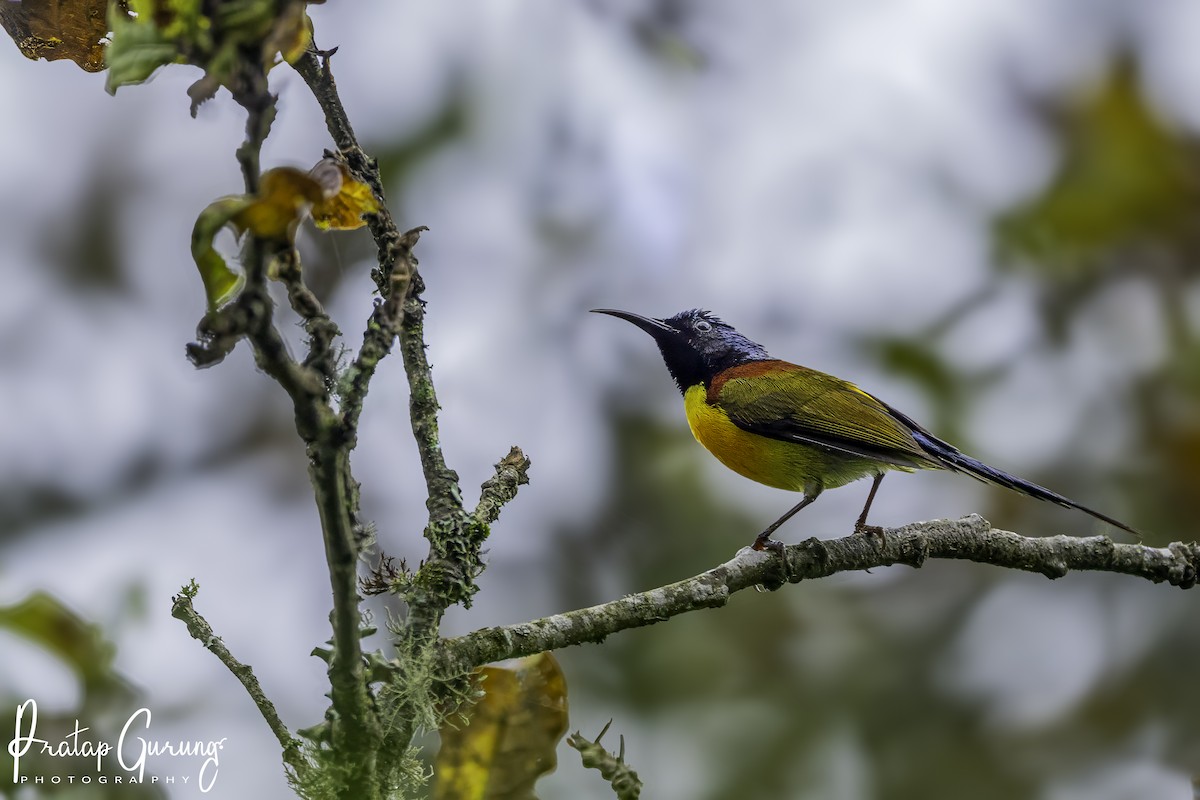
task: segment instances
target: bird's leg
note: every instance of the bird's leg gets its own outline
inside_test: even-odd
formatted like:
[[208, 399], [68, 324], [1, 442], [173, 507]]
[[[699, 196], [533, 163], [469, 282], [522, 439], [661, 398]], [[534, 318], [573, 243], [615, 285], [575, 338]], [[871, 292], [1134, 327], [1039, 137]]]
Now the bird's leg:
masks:
[[872, 534], [882, 538], [883, 534], [883, 528], [879, 526], [870, 526], [866, 524], [866, 520], [877, 491], [883, 478], [883, 473], [881, 472], [875, 476], [864, 506], [854, 526], [855, 533], [864, 534]]
[[766, 548], [783, 555], [783, 543], [771, 539], [771, 534], [803, 508], [815, 501], [821, 492], [817, 491], [808, 494], [797, 504], [759, 534], [752, 545], [752, 549], [760, 551]]

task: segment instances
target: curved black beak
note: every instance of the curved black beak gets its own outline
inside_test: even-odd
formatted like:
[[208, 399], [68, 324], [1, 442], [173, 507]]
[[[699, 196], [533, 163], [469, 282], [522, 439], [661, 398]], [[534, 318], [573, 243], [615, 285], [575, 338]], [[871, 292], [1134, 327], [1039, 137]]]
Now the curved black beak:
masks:
[[657, 340], [666, 335], [673, 335], [679, 333], [662, 320], [650, 318], [624, 311], [612, 309], [592, 309], [590, 313], [600, 313], [616, 317], [630, 322], [652, 336]]

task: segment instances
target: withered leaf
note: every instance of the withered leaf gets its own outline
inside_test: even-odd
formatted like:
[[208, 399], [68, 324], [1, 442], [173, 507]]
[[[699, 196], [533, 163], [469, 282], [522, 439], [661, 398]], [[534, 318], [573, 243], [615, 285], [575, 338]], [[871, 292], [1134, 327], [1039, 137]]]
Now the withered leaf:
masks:
[[434, 768], [436, 779], [434, 800], [532, 800], [536, 780], [556, 767], [556, 747], [567, 729], [567, 693], [565, 679], [553, 655], [547, 652], [520, 659], [511, 667], [488, 666], [478, 670], [483, 697], [467, 711], [468, 723], [460, 728], [445, 723], [439, 731], [442, 743]]
[[97, 72], [105, 69], [105, 41], [109, 30], [107, 16], [108, 0], [7, 0], [0, 3], [0, 23], [16, 43], [23, 55], [34, 60], [41, 58], [48, 60], [70, 59], [87, 72]]
[[317, 227], [326, 230], [352, 230], [364, 227], [363, 215], [378, 213], [378, 205], [370, 187], [352, 178], [345, 167], [326, 158], [313, 168], [309, 175], [321, 183], [325, 196], [312, 207], [312, 217]]
[[197, 218], [192, 235], [192, 254], [204, 284], [209, 308], [214, 309], [231, 300], [244, 285], [244, 276], [230, 268], [213, 244], [217, 234], [228, 225], [238, 239], [247, 233], [281, 246], [294, 243], [297, 228], [305, 215], [311, 213], [320, 229], [354, 229], [363, 226], [362, 215], [375, 212], [378, 208], [369, 188], [350, 177], [343, 167], [330, 159], [323, 159], [308, 173], [292, 167], [276, 167], [262, 174], [256, 195], [235, 195], [222, 198], [210, 204]]

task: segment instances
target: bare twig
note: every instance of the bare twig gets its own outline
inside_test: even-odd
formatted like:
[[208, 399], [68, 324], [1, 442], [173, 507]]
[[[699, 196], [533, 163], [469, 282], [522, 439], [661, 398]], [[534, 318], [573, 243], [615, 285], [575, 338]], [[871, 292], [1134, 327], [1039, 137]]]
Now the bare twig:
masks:
[[381, 294], [385, 298], [389, 296], [392, 271], [399, 253], [400, 235], [387, 207], [380, 174], [375, 160], [368, 157], [359, 146], [329, 67], [329, 59], [334, 51], [321, 52], [313, 46], [292, 65], [309, 87], [322, 109], [327, 127], [343, 161], [355, 178], [369, 186], [377, 202], [378, 212], [366, 217], [371, 233], [378, 246], [378, 267], [371, 273]]
[[193, 602], [198, 586], [193, 582], [173, 598], [172, 615], [185, 623], [190, 635], [215, 655], [243, 685], [271, 730], [281, 745], [283, 761], [299, 775], [309, 767], [302, 754], [300, 741], [292, 736], [273, 704], [266, 696], [251, 667], [237, 660], [214, 632], [209, 624], [194, 608]]
[[327, 389], [332, 389], [336, 377], [337, 363], [334, 342], [341, 334], [337, 325], [329, 316], [316, 296], [305, 283], [298, 253], [294, 247], [290, 247], [277, 254], [275, 262], [275, 275], [286, 288], [290, 306], [301, 319], [305, 330], [309, 335], [308, 352], [302, 365], [314, 370], [321, 375]]
[[412, 251], [426, 227], [420, 226], [409, 231], [398, 238], [393, 258], [395, 266], [391, 272], [393, 285], [384, 298], [377, 301], [365, 332], [359, 353], [343, 375], [340, 388], [342, 423], [350, 438], [355, 435], [364, 400], [371, 380], [379, 364], [390, 352], [403, 323], [402, 307], [408, 293], [412, 276], [416, 270], [416, 261]]
[[919, 568], [928, 558], [961, 559], [1039, 573], [1055, 579], [1073, 570], [1108, 571], [1187, 588], [1194, 586], [1200, 561], [1200, 544], [1175, 542], [1163, 548], [1116, 543], [1104, 536], [1081, 538], [1062, 536], [1031, 538], [993, 528], [980, 516], [974, 514], [957, 521], [937, 520], [886, 530], [882, 537], [856, 534], [835, 540], [812, 539], [785, 548], [784, 557], [743, 548], [729, 561], [692, 578], [599, 605], [520, 624], [483, 629], [442, 643], [440, 667], [445, 675], [460, 674], [482, 664], [588, 642], [600, 642], [609, 635], [630, 628], [650, 625], [693, 610], [724, 606], [734, 593], [759, 584], [770, 588], [837, 573], [901, 564]]
[[276, 97], [269, 92], [266, 74], [258, 63], [245, 62], [235, 99], [247, 111], [246, 138], [235, 154], [242, 169], [246, 194], [257, 194], [261, 171], [260, 166], [261, 147], [268, 135], [276, 114]]

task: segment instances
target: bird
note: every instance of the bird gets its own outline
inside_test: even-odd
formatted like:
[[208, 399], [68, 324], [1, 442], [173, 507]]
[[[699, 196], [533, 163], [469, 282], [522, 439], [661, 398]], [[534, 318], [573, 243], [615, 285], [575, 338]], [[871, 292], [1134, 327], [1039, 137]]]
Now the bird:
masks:
[[756, 537], [752, 549], [782, 551], [783, 545], [770, 535], [802, 509], [814, 502], [824, 492], [870, 476], [873, 481], [854, 531], [881, 534], [883, 529], [867, 525], [868, 514], [885, 472], [942, 469], [967, 474], [973, 478], [1084, 513], [1142, 539], [1137, 529], [1030, 481], [988, 465], [940, 439], [906, 415], [847, 380], [770, 356], [766, 349], [708, 311], [693, 308], [660, 320], [606, 307], [591, 311], [626, 320], [653, 337], [672, 378], [683, 396], [687, 420], [694, 437], [724, 465], [743, 476], [772, 487], [802, 493], [803, 498]]

